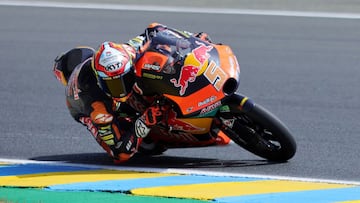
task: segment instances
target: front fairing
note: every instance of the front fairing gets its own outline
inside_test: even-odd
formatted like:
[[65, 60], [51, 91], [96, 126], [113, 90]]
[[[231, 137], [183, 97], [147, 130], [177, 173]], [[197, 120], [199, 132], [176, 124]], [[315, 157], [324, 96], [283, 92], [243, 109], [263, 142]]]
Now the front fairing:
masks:
[[186, 39], [192, 44], [188, 49], [179, 49], [175, 47], [170, 47], [171, 51], [167, 52], [154, 50], [150, 50], [144, 54], [136, 64], [137, 83], [142, 90], [144, 95], [162, 95], [176, 103], [183, 116], [193, 116], [207, 114], [220, 106], [222, 100], [229, 94], [223, 90], [228, 80], [231, 79], [236, 82], [236, 89], [239, 82], [240, 69], [236, 59], [229, 46], [211, 44], [194, 37], [190, 37]]

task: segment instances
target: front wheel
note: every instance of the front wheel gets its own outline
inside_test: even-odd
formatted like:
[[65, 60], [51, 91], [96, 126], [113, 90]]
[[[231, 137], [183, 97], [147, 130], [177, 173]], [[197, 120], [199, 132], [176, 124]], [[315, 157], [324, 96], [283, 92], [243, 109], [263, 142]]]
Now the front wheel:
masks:
[[222, 125], [221, 130], [238, 145], [250, 152], [263, 158], [265, 158], [271, 161], [278, 161], [282, 162], [290, 159], [295, 155], [296, 149], [296, 143], [288, 128], [273, 114], [260, 105], [254, 103], [246, 97], [235, 94], [230, 101], [232, 102], [224, 107], [219, 113], [218, 117], [221, 121]]

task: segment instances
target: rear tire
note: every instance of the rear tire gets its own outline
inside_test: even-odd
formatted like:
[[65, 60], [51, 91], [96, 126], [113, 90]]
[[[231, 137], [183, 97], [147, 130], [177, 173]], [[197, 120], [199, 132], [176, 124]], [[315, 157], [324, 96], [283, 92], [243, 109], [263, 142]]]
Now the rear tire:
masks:
[[149, 137], [145, 137], [142, 141], [142, 142], [138, 148], [138, 152], [139, 152], [145, 155], [151, 155], [149, 156], [156, 155], [160, 155], [168, 149], [163, 145], [159, 143], [155, 142], [150, 138]]

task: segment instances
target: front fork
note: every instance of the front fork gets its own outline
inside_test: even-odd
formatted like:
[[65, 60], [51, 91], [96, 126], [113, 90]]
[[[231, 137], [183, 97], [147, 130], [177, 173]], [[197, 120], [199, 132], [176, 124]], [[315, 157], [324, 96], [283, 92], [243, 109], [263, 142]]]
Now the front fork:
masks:
[[[226, 99], [225, 103], [222, 107], [227, 108], [226, 106], [228, 106], [228, 110], [230, 112], [240, 113], [243, 112], [250, 112], [253, 108], [255, 104], [251, 99], [243, 95], [235, 93]], [[223, 109], [224, 112], [226, 112], [226, 109]], [[221, 108], [220, 111], [221, 113]]]
[[219, 109], [217, 115], [220, 116], [224, 114], [229, 114], [227, 115], [233, 114], [237, 114], [245, 112], [250, 112], [253, 108], [255, 105], [255, 103], [249, 98], [243, 95], [234, 93], [236, 94], [234, 94], [226, 98], [222, 101], [222, 105]]
[[[219, 110], [215, 119], [214, 120], [214, 124], [213, 129], [215, 132], [220, 130], [227, 133], [230, 138], [233, 137], [228, 133], [233, 132], [232, 129], [234, 127], [238, 129], [246, 134], [251, 134], [252, 129], [244, 125], [239, 125], [239, 123], [234, 121], [238, 118], [234, 115], [242, 115], [240, 114], [251, 112], [255, 104], [252, 100], [245, 96], [240, 94], [234, 94], [224, 100], [222, 106]], [[241, 119], [245, 122], [246, 122], [246, 118], [245, 117]]]

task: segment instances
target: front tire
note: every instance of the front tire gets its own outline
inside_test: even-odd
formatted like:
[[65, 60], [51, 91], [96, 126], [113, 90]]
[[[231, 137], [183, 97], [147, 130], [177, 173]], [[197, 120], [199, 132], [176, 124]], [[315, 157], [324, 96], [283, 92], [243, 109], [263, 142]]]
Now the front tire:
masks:
[[241, 102], [233, 102], [229, 107], [228, 111], [222, 112], [220, 110], [219, 117], [222, 122], [221, 130], [237, 144], [252, 153], [266, 159], [272, 161], [283, 162], [292, 158], [296, 152], [296, 143], [289, 129], [274, 115], [263, 107], [248, 100], [246, 106], [238, 106], [247, 97], [236, 95], [237, 100]]

